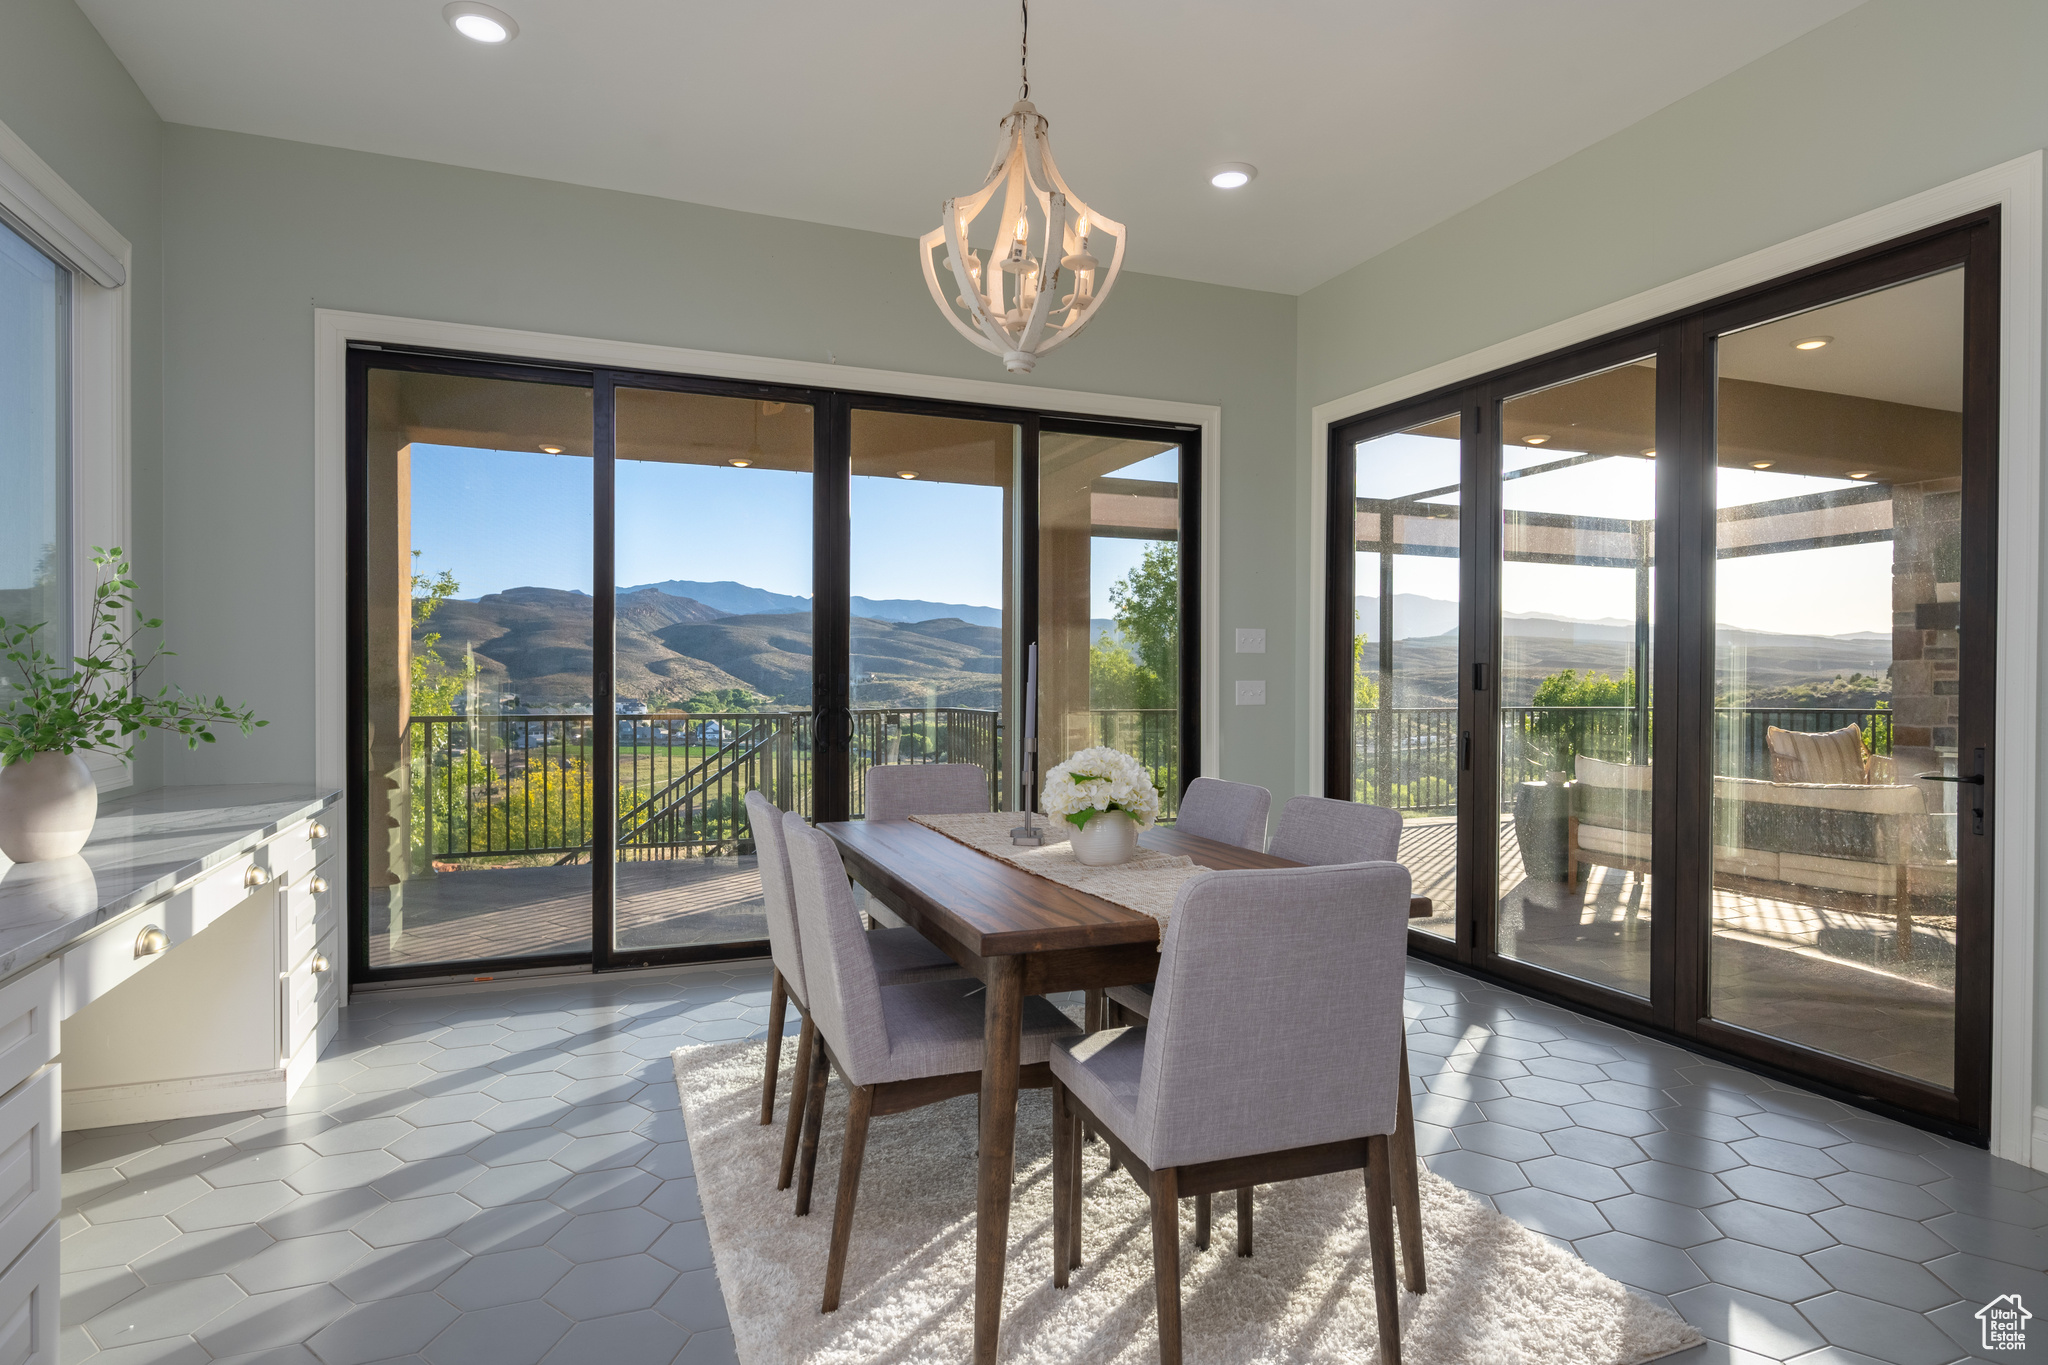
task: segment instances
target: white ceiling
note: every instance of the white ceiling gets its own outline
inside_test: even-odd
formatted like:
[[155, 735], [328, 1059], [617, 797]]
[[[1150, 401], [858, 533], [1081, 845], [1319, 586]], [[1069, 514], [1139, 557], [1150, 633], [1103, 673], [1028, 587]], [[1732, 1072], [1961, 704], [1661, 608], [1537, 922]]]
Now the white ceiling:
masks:
[[[640, 193], [911, 237], [935, 224], [941, 199], [977, 187], [1016, 89], [1017, 9], [1005, 0], [751, 0], [498, 0], [522, 27], [516, 41], [493, 49], [463, 39], [444, 23], [437, 0], [78, 0], [166, 120]], [[1078, 192], [1132, 229], [1132, 270], [1295, 294], [1613, 133], [1856, 6], [1856, 0], [1242, 0], [1038, 0], [1033, 13], [1032, 98], [1049, 118], [1060, 167]], [[1246, 190], [1214, 191], [1205, 173], [1224, 160], [1255, 163], [1260, 175]]]

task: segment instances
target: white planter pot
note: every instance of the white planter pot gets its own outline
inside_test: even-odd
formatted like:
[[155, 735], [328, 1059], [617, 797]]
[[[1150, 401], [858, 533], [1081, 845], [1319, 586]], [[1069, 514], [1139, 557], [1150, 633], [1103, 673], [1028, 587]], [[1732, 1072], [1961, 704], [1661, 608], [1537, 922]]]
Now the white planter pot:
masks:
[[99, 793], [90, 771], [81, 756], [41, 751], [30, 758], [0, 767], [0, 851], [17, 864], [68, 858], [83, 849], [96, 819]]
[[1132, 817], [1121, 811], [1108, 811], [1093, 816], [1070, 836], [1070, 843], [1079, 862], [1086, 866], [1114, 866], [1128, 861], [1136, 852], [1139, 827]]

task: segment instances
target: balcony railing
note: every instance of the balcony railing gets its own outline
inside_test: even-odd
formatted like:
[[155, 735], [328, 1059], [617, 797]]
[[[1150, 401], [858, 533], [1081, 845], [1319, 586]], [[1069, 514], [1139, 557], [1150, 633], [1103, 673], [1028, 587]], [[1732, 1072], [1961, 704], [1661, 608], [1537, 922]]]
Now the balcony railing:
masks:
[[[780, 806], [809, 815], [815, 745], [810, 713], [658, 713], [618, 717], [618, 777], [614, 793], [597, 792], [592, 767], [595, 721], [590, 715], [481, 714], [470, 716], [413, 716], [407, 730], [410, 843], [416, 867], [431, 861], [567, 862], [589, 857], [602, 811], [612, 811], [621, 859], [660, 859], [752, 850], [744, 815], [744, 794], [757, 788]], [[943, 707], [936, 710], [863, 709], [852, 712], [852, 812], [863, 812], [866, 770], [877, 763], [969, 762], [990, 772], [992, 801], [1002, 791], [1001, 729], [997, 712]]]
[[[1409, 811], [1448, 814], [1455, 810], [1460, 733], [1456, 708], [1360, 708], [1353, 713], [1353, 798]], [[1539, 780], [1558, 765], [1561, 750], [1615, 762], [1645, 761], [1650, 735], [1637, 733], [1642, 720], [1633, 707], [1509, 707], [1501, 711], [1502, 800], [1508, 802], [1513, 783]], [[1856, 723], [1872, 753], [1890, 754], [1892, 745], [1892, 712], [1876, 708], [1724, 708], [1715, 709], [1714, 773], [1768, 779], [1772, 772], [1765, 736], [1770, 727], [1816, 733]]]

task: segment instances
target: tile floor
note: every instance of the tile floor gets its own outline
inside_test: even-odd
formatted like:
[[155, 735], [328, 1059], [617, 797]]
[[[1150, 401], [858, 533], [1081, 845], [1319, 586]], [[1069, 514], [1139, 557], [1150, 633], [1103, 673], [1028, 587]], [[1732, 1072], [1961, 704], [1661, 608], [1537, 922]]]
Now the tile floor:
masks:
[[[734, 1359], [666, 1057], [674, 1046], [755, 1035], [765, 1022], [766, 968], [738, 963], [726, 968], [563, 981], [467, 994], [375, 996], [359, 1000], [315, 1076], [288, 1110], [71, 1134], [65, 1144], [64, 1361], [135, 1365], [230, 1360], [262, 1364], [702, 1365]], [[1419, 1137], [1433, 1169], [1624, 1281], [1668, 1302], [1711, 1339], [1676, 1365], [1940, 1365], [1976, 1357], [1976, 1308], [2005, 1292], [2048, 1303], [2048, 1176], [1425, 964], [1411, 962], [1408, 1011]]]

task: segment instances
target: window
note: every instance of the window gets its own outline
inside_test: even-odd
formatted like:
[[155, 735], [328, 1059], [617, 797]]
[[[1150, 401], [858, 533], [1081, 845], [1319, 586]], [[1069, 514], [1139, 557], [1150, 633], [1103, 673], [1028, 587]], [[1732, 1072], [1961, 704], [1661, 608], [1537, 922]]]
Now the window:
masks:
[[[45, 622], [39, 637], [42, 648], [61, 658], [71, 654], [71, 523], [68, 344], [71, 273], [0, 220], [0, 615], [12, 622]], [[12, 675], [0, 676], [0, 690], [13, 686]]]

